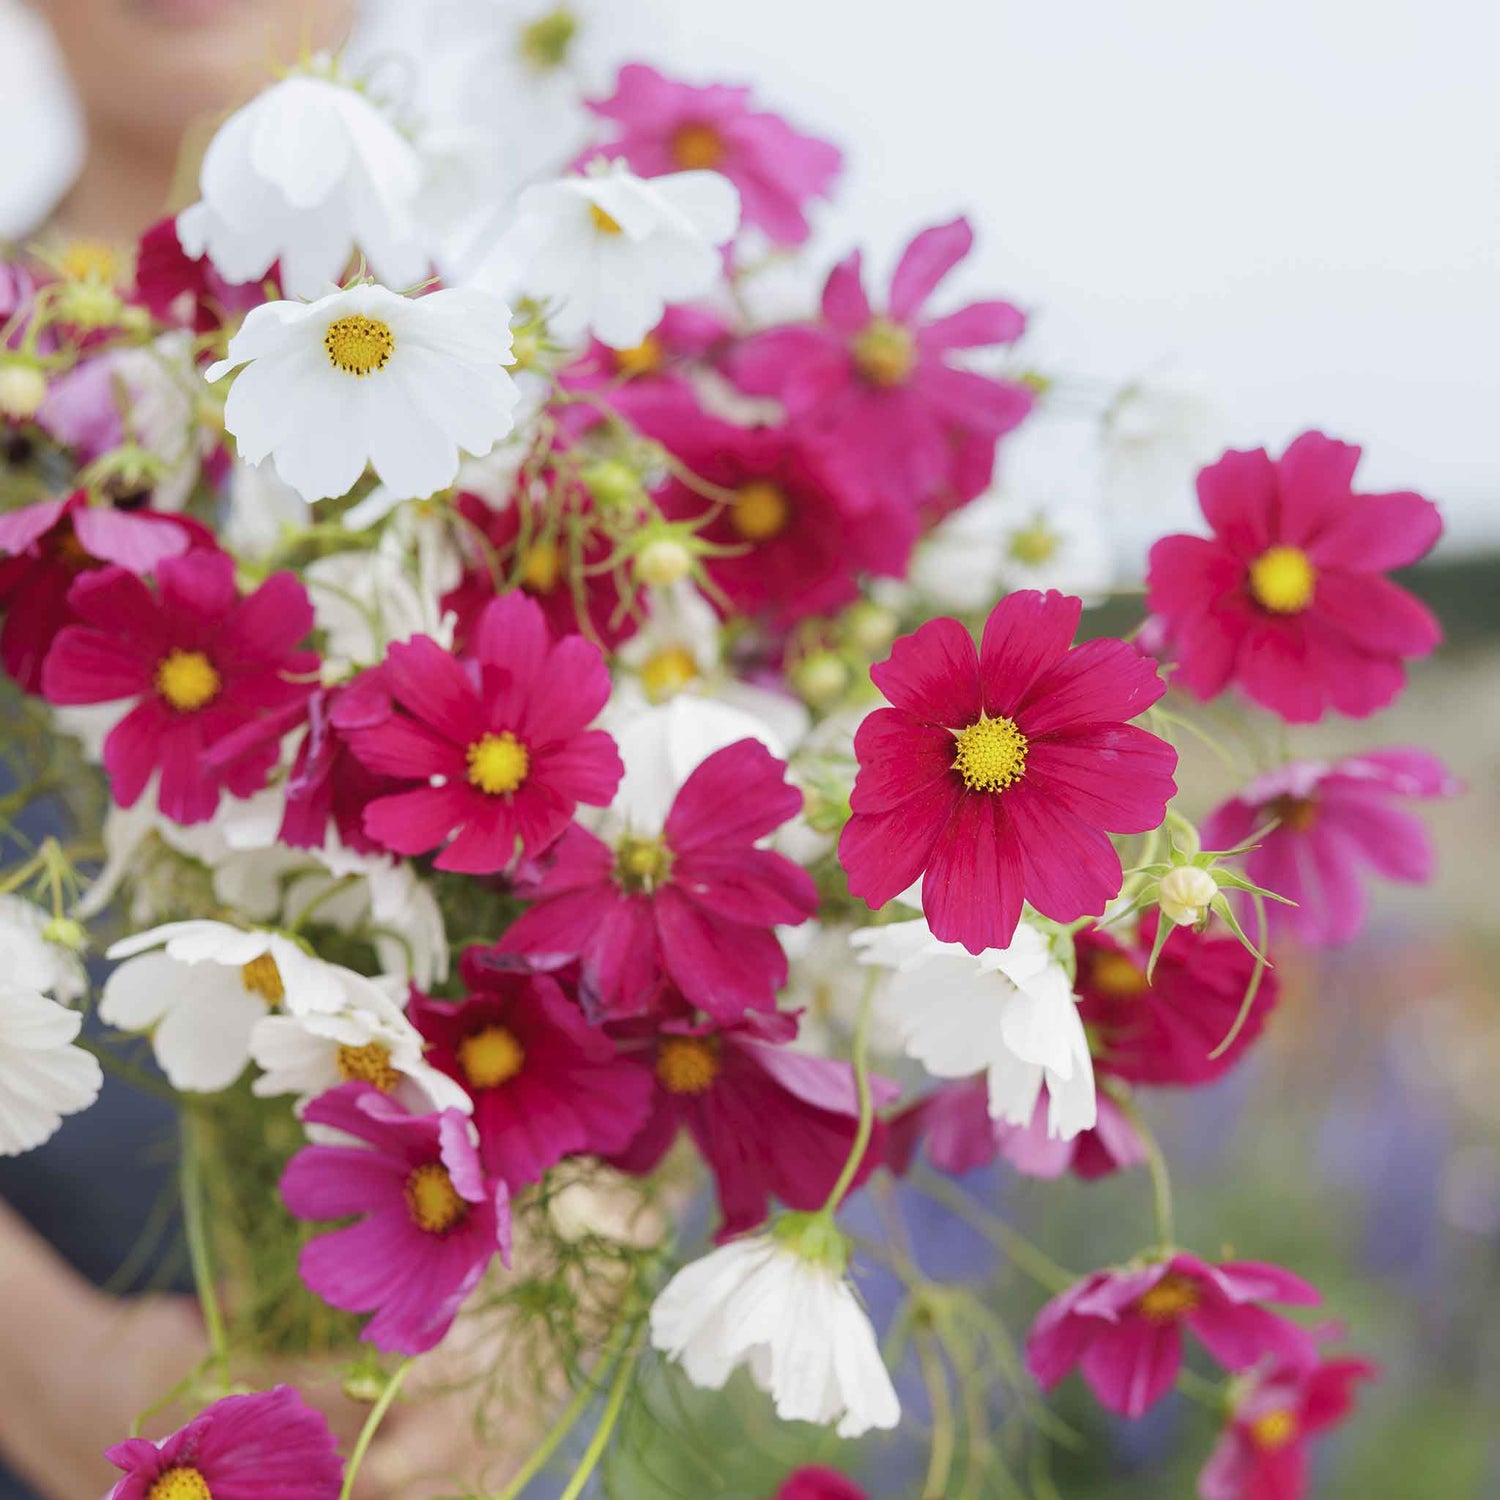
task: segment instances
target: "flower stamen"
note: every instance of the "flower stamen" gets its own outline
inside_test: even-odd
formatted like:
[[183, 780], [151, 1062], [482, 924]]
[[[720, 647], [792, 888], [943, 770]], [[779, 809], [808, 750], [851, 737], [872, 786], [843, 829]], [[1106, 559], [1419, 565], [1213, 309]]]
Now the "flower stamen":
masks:
[[525, 782], [530, 771], [530, 757], [527, 749], [510, 730], [497, 734], [487, 734], [467, 747], [468, 782], [488, 795], [512, 794]]
[[716, 1039], [684, 1036], [666, 1036], [658, 1044], [655, 1073], [662, 1086], [674, 1094], [698, 1095], [706, 1091], [713, 1083], [720, 1071], [719, 1049]]
[[879, 387], [892, 387], [903, 383], [911, 371], [916, 355], [916, 341], [910, 330], [886, 318], [877, 317], [852, 341], [851, 351], [856, 368], [867, 381]]
[[645, 893], [654, 890], [664, 881], [671, 868], [671, 852], [660, 839], [632, 837], [627, 836], [618, 844], [616, 856], [616, 878], [622, 888], [631, 893]]
[[195, 1468], [183, 1466], [169, 1469], [162, 1473], [145, 1493], [145, 1500], [213, 1500], [212, 1493], [202, 1473]]
[[408, 1210], [414, 1222], [425, 1232], [437, 1235], [445, 1233], [463, 1220], [468, 1213], [469, 1205], [456, 1190], [449, 1173], [443, 1165], [434, 1162], [418, 1166], [407, 1178], [404, 1190]]
[[504, 1026], [490, 1025], [472, 1034], [459, 1043], [456, 1049], [458, 1063], [468, 1083], [477, 1090], [499, 1087], [517, 1075], [524, 1065], [525, 1051], [518, 1039]]
[[1251, 563], [1249, 576], [1251, 594], [1263, 608], [1275, 614], [1297, 614], [1308, 608], [1313, 600], [1316, 588], [1317, 572], [1306, 553], [1297, 547], [1278, 545], [1270, 548]]
[[1090, 962], [1089, 975], [1092, 985], [1110, 999], [1121, 1000], [1140, 999], [1150, 988], [1144, 969], [1133, 959], [1123, 952], [1107, 951], [1098, 953]]
[[401, 1081], [402, 1074], [392, 1065], [390, 1049], [382, 1042], [372, 1041], [361, 1046], [343, 1045], [338, 1046], [335, 1061], [339, 1075], [343, 1081], [363, 1081], [388, 1094], [394, 1091]]
[[711, 170], [719, 165], [725, 154], [725, 144], [721, 135], [713, 126], [700, 122], [688, 122], [677, 129], [672, 138], [672, 152], [676, 165], [685, 170]]
[[347, 374], [362, 378], [382, 369], [389, 363], [395, 348], [394, 332], [387, 323], [357, 313], [338, 319], [329, 325], [324, 338], [325, 347], [332, 365]]
[[1141, 1297], [1136, 1310], [1149, 1321], [1159, 1323], [1173, 1322], [1195, 1309], [1200, 1302], [1200, 1290], [1192, 1279], [1170, 1271]]
[[982, 712], [980, 719], [957, 733], [953, 766], [960, 774], [969, 790], [997, 792], [1004, 790], [1020, 779], [1025, 772], [1028, 741], [1013, 721], [1002, 716], [993, 718]]
[[747, 541], [759, 543], [772, 539], [784, 530], [790, 518], [790, 506], [781, 488], [770, 481], [755, 480], [740, 488], [729, 512], [729, 521], [734, 530]]
[[285, 997], [285, 986], [275, 959], [270, 953], [263, 953], [241, 966], [242, 983], [247, 992], [258, 995], [270, 1005], [279, 1004]]
[[1278, 1407], [1255, 1418], [1248, 1424], [1251, 1437], [1255, 1445], [1263, 1450], [1275, 1451], [1286, 1446], [1295, 1439], [1298, 1429], [1298, 1421], [1293, 1411]]
[[180, 712], [193, 712], [206, 706], [216, 698], [221, 688], [221, 678], [204, 652], [174, 648], [158, 663], [155, 674], [155, 684], [158, 691], [171, 707]]
[[617, 236], [623, 233], [622, 227], [614, 217], [596, 203], [590, 203], [590, 215], [595, 228], [601, 234], [612, 236]]

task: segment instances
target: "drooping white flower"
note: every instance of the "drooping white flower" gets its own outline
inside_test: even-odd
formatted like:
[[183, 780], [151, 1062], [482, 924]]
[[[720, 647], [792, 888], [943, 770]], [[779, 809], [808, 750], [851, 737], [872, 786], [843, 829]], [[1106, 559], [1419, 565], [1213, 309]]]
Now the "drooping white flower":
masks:
[[16, 895], [0, 896], [0, 956], [4, 965], [3, 981], [13, 986], [50, 995], [66, 1003], [76, 999], [87, 990], [87, 976], [77, 954], [46, 936], [50, 918], [44, 910]]
[[737, 1367], [745, 1365], [756, 1385], [772, 1397], [778, 1417], [835, 1426], [840, 1437], [854, 1438], [873, 1428], [891, 1429], [900, 1421], [899, 1403], [868, 1320], [844, 1274], [841, 1253], [825, 1254], [806, 1235], [781, 1232], [802, 1216], [786, 1216], [772, 1233], [734, 1240], [680, 1270], [659, 1294], [649, 1313], [653, 1346], [681, 1364], [690, 1381], [701, 1388], [720, 1390]]
[[708, 293], [723, 273], [719, 248], [734, 236], [739, 220], [739, 193], [724, 176], [710, 171], [689, 171], [642, 180], [617, 161], [606, 168], [527, 188], [518, 199], [518, 217], [475, 280], [509, 290], [509, 282], [556, 309], [550, 325], [562, 338], [575, 339], [590, 331], [605, 343], [621, 349], [639, 344], [661, 319], [667, 306]]
[[1113, 511], [1129, 516], [1133, 511], [1146, 522], [1145, 534], [1152, 536], [1193, 515], [1190, 502], [1193, 473], [1221, 449], [1225, 417], [1203, 380], [1189, 373], [1165, 371], [1143, 376], [1127, 384], [1104, 415], [1101, 463], [1104, 496]]
[[280, 301], [254, 308], [230, 342], [226, 357], [204, 372], [212, 382], [243, 365], [226, 400], [225, 426], [235, 436], [242, 460], [254, 465], [271, 456], [279, 476], [308, 501], [345, 495], [370, 465], [395, 498], [423, 498], [453, 483], [462, 451], [482, 456], [511, 430], [518, 390], [505, 368], [511, 361], [510, 312], [504, 303], [477, 289], [448, 289], [417, 297], [403, 297], [377, 284], [364, 282], [307, 304]]
[[397, 285], [415, 284], [427, 274], [431, 262], [416, 211], [425, 171], [418, 152], [366, 93], [328, 78], [292, 75], [274, 84], [228, 118], [210, 143], [199, 175], [200, 200], [177, 216], [177, 236], [189, 256], [205, 255], [224, 278], [234, 284], [259, 281], [278, 263], [282, 290], [288, 296], [309, 298], [341, 280], [357, 251], [381, 279]]
[[1010, 947], [972, 955], [960, 945], [936, 939], [924, 919], [859, 930], [850, 937], [861, 962], [890, 970], [881, 994], [893, 1027], [902, 1035], [905, 1052], [938, 1078], [961, 1078], [987, 1072], [990, 1115], [1018, 1125], [1030, 1123], [1044, 1082], [1049, 1094], [1048, 1134], [1065, 1140], [1095, 1125], [1097, 1106], [1091, 1057], [1069, 977], [1042, 933], [1023, 922]]
[[83, 1018], [29, 986], [7, 979], [0, 983], [0, 1156], [14, 1156], [44, 1143], [59, 1127], [64, 1116], [81, 1111], [93, 1103], [103, 1083], [99, 1061], [75, 1043]]
[[329, 680], [341, 680], [359, 669], [381, 662], [387, 646], [424, 633], [445, 646], [451, 645], [452, 620], [445, 627], [438, 597], [423, 594], [404, 559], [383, 545], [375, 550], [332, 554], [309, 563], [302, 575], [314, 608], [316, 627], [323, 632], [323, 664]]

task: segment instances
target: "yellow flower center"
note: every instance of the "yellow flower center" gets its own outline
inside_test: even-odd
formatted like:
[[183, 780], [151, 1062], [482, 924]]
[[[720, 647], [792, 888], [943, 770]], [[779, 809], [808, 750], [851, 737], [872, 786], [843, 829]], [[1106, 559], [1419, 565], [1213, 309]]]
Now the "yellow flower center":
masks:
[[562, 560], [560, 551], [556, 544], [550, 541], [539, 541], [526, 546], [520, 556], [519, 583], [525, 589], [533, 593], [550, 593], [558, 583], [562, 570]]
[[654, 702], [660, 702], [673, 696], [686, 687], [700, 675], [696, 657], [685, 646], [667, 646], [646, 659], [640, 670], [640, 676], [648, 697]]
[[393, 331], [387, 323], [357, 313], [335, 320], [326, 330], [324, 342], [331, 364], [345, 373], [363, 378], [387, 365], [394, 351], [395, 343]]
[[623, 233], [622, 227], [616, 219], [596, 203], [590, 203], [590, 216], [597, 231], [603, 235], [617, 236]]
[[488, 795], [512, 794], [525, 782], [530, 770], [529, 750], [509, 730], [498, 734], [486, 734], [467, 748], [468, 782]]
[[464, 1039], [456, 1049], [458, 1062], [469, 1084], [474, 1088], [483, 1089], [499, 1087], [517, 1075], [523, 1067], [525, 1056], [524, 1048], [510, 1031], [499, 1025], [490, 1025]]
[[371, 1084], [384, 1093], [390, 1093], [399, 1085], [402, 1074], [392, 1065], [390, 1049], [382, 1042], [372, 1041], [360, 1046], [342, 1045], [337, 1048], [336, 1065], [340, 1078], [344, 1081], [361, 1081]]
[[1052, 559], [1058, 551], [1061, 538], [1047, 527], [1044, 519], [1038, 517], [1030, 526], [1018, 529], [1010, 535], [1007, 548], [1011, 560], [1024, 567], [1040, 567]]
[[664, 361], [664, 352], [658, 339], [649, 333], [638, 345], [613, 351], [613, 362], [617, 373], [627, 377], [636, 377], [654, 374], [661, 369]]
[[221, 685], [220, 677], [207, 655], [201, 652], [174, 648], [158, 663], [155, 674], [155, 686], [171, 707], [181, 712], [191, 712], [205, 707], [218, 695]]
[[704, 123], [686, 123], [675, 132], [672, 142], [672, 152], [676, 164], [684, 170], [712, 169], [719, 165], [725, 155], [725, 143], [717, 130]]
[[876, 318], [853, 340], [852, 353], [856, 367], [866, 380], [877, 386], [890, 387], [903, 383], [915, 362], [916, 346], [914, 337], [908, 329], [885, 318]]
[[278, 1004], [285, 998], [285, 989], [283, 980], [275, 960], [270, 953], [263, 953], [242, 966], [241, 971], [242, 983], [247, 992], [258, 995], [269, 1004]]
[[408, 1210], [414, 1222], [424, 1231], [433, 1234], [441, 1234], [456, 1226], [467, 1214], [469, 1205], [458, 1193], [446, 1168], [438, 1163], [428, 1163], [416, 1168], [407, 1178], [404, 1191]]
[[1305, 610], [1313, 601], [1317, 576], [1316, 570], [1305, 552], [1295, 547], [1278, 545], [1272, 547], [1255, 559], [1250, 568], [1250, 589], [1257, 602], [1268, 611], [1279, 614], [1294, 614]]
[[670, 1036], [662, 1039], [658, 1047], [655, 1070], [658, 1080], [670, 1093], [695, 1095], [704, 1093], [713, 1083], [721, 1067], [716, 1042], [708, 1038]]
[[212, 1493], [203, 1475], [197, 1469], [189, 1467], [174, 1467], [161, 1474], [146, 1492], [145, 1500], [213, 1500]]
[[1301, 798], [1288, 795], [1276, 798], [1272, 803], [1269, 810], [1279, 821], [1281, 827], [1297, 832], [1306, 832], [1315, 822], [1318, 815], [1318, 804], [1312, 798]]
[[1137, 1308], [1141, 1315], [1153, 1322], [1164, 1323], [1172, 1322], [1194, 1309], [1199, 1304], [1200, 1294], [1197, 1284], [1189, 1278], [1173, 1273], [1169, 1273], [1140, 1298]]
[[1273, 1409], [1254, 1419], [1248, 1424], [1251, 1437], [1256, 1446], [1265, 1450], [1276, 1450], [1284, 1447], [1296, 1437], [1299, 1425], [1295, 1413], [1286, 1409]]
[[991, 718], [982, 712], [980, 719], [957, 734], [953, 766], [960, 774], [969, 790], [999, 792], [1011, 786], [1024, 775], [1028, 746], [1027, 739], [1012, 721], [1004, 717]]
[[120, 258], [111, 245], [99, 240], [83, 238], [70, 242], [62, 252], [59, 262], [59, 268], [64, 276], [74, 281], [91, 281], [112, 287], [120, 278], [122, 269]]
[[771, 539], [784, 530], [790, 518], [790, 506], [780, 487], [770, 481], [756, 480], [741, 487], [729, 513], [729, 520], [734, 530], [747, 541], [760, 543]]
[[579, 20], [566, 6], [555, 10], [522, 27], [519, 36], [519, 52], [524, 62], [537, 72], [547, 72], [559, 68], [566, 62], [570, 48], [579, 28]]
[[1150, 987], [1144, 971], [1135, 961], [1123, 952], [1107, 951], [1097, 954], [1090, 962], [1090, 976], [1093, 986], [1111, 999], [1137, 999], [1146, 993]]
[[671, 852], [660, 839], [627, 837], [617, 846], [615, 871], [618, 883], [625, 889], [632, 892], [649, 892], [661, 884], [671, 868]]

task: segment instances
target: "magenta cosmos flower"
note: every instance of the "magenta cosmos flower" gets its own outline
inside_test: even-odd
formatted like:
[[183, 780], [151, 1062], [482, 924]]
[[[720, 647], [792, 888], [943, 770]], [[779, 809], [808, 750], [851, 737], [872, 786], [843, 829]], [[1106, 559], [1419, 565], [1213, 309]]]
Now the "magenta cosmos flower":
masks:
[[497, 1252], [509, 1265], [511, 1220], [505, 1184], [486, 1175], [466, 1117], [457, 1110], [415, 1117], [371, 1084], [351, 1081], [312, 1100], [301, 1112], [305, 1123], [328, 1126], [365, 1144], [310, 1145], [293, 1157], [281, 1179], [281, 1193], [288, 1209], [296, 1218], [312, 1221], [358, 1218], [356, 1223], [313, 1238], [302, 1250], [298, 1268], [307, 1287], [332, 1306], [356, 1313], [374, 1313], [361, 1336], [383, 1350], [408, 1354], [424, 1353], [440, 1341]]
[[149, 575], [163, 558], [179, 555], [208, 536], [195, 521], [146, 509], [125, 511], [107, 505], [91, 506], [82, 490], [65, 497], [33, 503], [0, 516], [0, 608], [5, 616], [0, 638], [0, 661], [9, 675], [27, 692], [40, 693], [43, 661], [59, 630], [78, 619], [68, 603], [68, 593], [79, 574], [113, 564], [139, 576]]
[[817, 1466], [802, 1467], [790, 1474], [777, 1491], [772, 1500], [868, 1500], [866, 1492], [851, 1479], [837, 1471]]
[[1312, 431], [1297, 438], [1277, 461], [1262, 450], [1229, 452], [1198, 475], [1198, 496], [1213, 537], [1171, 536], [1155, 542], [1149, 559], [1148, 608], [1163, 618], [1179, 663], [1175, 681], [1205, 700], [1236, 684], [1254, 701], [1292, 723], [1317, 721], [1329, 708], [1361, 718], [1390, 703], [1404, 684], [1404, 661], [1428, 656], [1441, 640], [1441, 629], [1426, 607], [1383, 575], [1416, 562], [1432, 548], [1442, 529], [1437, 507], [1414, 493], [1356, 494], [1351, 485], [1361, 450]]
[[714, 170], [727, 177], [739, 191], [744, 222], [761, 228], [774, 243], [800, 246], [811, 232], [804, 212], [813, 199], [827, 197], [842, 164], [841, 152], [832, 144], [797, 132], [777, 114], [753, 110], [748, 88], [713, 85], [699, 87], [668, 79], [646, 64], [631, 63], [621, 68], [613, 97], [588, 104], [592, 112], [618, 125], [621, 134], [602, 148], [604, 155], [623, 158], [638, 175], [649, 177], [690, 170]]
[[1233, 1262], [1212, 1265], [1180, 1252], [1166, 1260], [1137, 1268], [1109, 1269], [1088, 1275], [1042, 1307], [1026, 1340], [1026, 1365], [1043, 1390], [1051, 1390], [1077, 1365], [1099, 1401], [1109, 1410], [1136, 1419], [1172, 1388], [1182, 1361], [1182, 1331], [1189, 1328], [1218, 1363], [1230, 1371], [1246, 1370], [1266, 1357], [1307, 1365], [1317, 1357], [1314, 1334], [1259, 1305], [1266, 1301], [1312, 1306], [1321, 1300], [1315, 1289], [1289, 1272], [1265, 1263]]
[[876, 313], [862, 285], [861, 258], [857, 251], [831, 272], [822, 296], [821, 322], [766, 330], [743, 343], [729, 362], [733, 378], [747, 391], [780, 399], [793, 421], [814, 431], [826, 446], [829, 468], [839, 486], [871, 502], [943, 513], [973, 498], [990, 483], [996, 441], [1024, 420], [1034, 402], [1031, 390], [1022, 383], [989, 377], [949, 362], [954, 352], [1011, 344], [1022, 335], [1027, 320], [1021, 311], [1005, 301], [977, 302], [940, 318], [925, 317], [926, 304], [941, 282], [972, 248], [973, 233], [965, 218], [921, 232], [908, 246], [894, 274], [887, 311]]
[[576, 825], [515, 882], [515, 893], [532, 904], [504, 934], [498, 948], [554, 967], [577, 960], [585, 1008], [611, 1015], [638, 1013], [669, 980], [688, 1002], [722, 1021], [734, 1021], [749, 1009], [774, 1009], [776, 992], [787, 982], [788, 963], [773, 927], [800, 924], [817, 911], [818, 897], [812, 877], [785, 856], [756, 845], [801, 811], [803, 795], [785, 779], [785, 765], [755, 740], [745, 739], [707, 756], [677, 791], [659, 837], [642, 837], [626, 831], [613, 846]]
[[937, 618], [896, 642], [888, 659], [872, 668], [872, 679], [892, 705], [867, 715], [854, 738], [859, 770], [838, 852], [852, 892], [878, 909], [923, 876], [922, 906], [934, 936], [977, 953], [1010, 945], [1024, 902], [1058, 922], [1101, 913], [1122, 885], [1121, 863], [1107, 833], [1140, 833], [1160, 826], [1174, 788], [1176, 753], [1165, 741], [1124, 722], [1147, 709], [1165, 690], [1154, 663], [1123, 641], [1100, 638], [1072, 648], [1082, 602], [1054, 592], [1019, 591], [1002, 599], [987, 619], [980, 650], [958, 620]]
[[553, 643], [540, 607], [519, 591], [493, 600], [480, 614], [466, 660], [459, 661], [426, 636], [391, 645], [381, 669], [384, 686], [401, 711], [348, 735], [354, 751], [368, 769], [411, 785], [411, 789], [371, 801], [364, 814], [365, 831], [385, 848], [408, 856], [442, 848], [434, 863], [441, 869], [474, 874], [498, 873], [520, 856], [536, 857], [564, 831], [578, 804], [608, 805], [624, 771], [613, 741], [606, 732], [585, 728], [609, 699], [610, 678], [599, 648], [576, 634]]
[[962, 1175], [1003, 1158], [1020, 1174], [1050, 1181], [1071, 1172], [1087, 1181], [1146, 1163], [1147, 1155], [1143, 1141], [1113, 1098], [1103, 1090], [1097, 1096], [1097, 1124], [1065, 1140], [1048, 1135], [1048, 1097], [1039, 1097], [1031, 1122], [1021, 1127], [990, 1116], [988, 1079], [983, 1075], [942, 1085], [890, 1121], [887, 1163], [896, 1174], [904, 1174], [923, 1145], [933, 1166], [947, 1175]]
[[231, 1396], [213, 1403], [173, 1435], [159, 1442], [136, 1437], [110, 1448], [105, 1457], [125, 1473], [108, 1493], [107, 1500], [338, 1500], [344, 1470], [326, 1419], [289, 1387], [279, 1386], [268, 1392]]
[[151, 226], [142, 236], [137, 250], [134, 298], [161, 322], [188, 324], [199, 334], [214, 332], [226, 322], [266, 301], [266, 281], [276, 282], [280, 268], [273, 264], [265, 277], [249, 285], [225, 282], [206, 257], [191, 258], [181, 246], [174, 217], [168, 217]]
[[1252, 977], [1255, 960], [1236, 939], [1182, 927], [1172, 932], [1157, 960], [1151, 981], [1145, 974], [1159, 919], [1154, 910], [1144, 916], [1134, 934], [1117, 928], [1085, 930], [1076, 935], [1077, 991], [1081, 1016], [1089, 1032], [1097, 1069], [1141, 1084], [1197, 1086], [1212, 1081], [1234, 1066], [1262, 1031], [1278, 999], [1278, 983], [1274, 970], [1265, 969], [1250, 1011], [1232, 1045], [1216, 1058], [1211, 1056], [1235, 1024]]
[[546, 1170], [565, 1157], [585, 1153], [604, 1155], [621, 1150], [640, 1129], [649, 1106], [650, 1083], [639, 1068], [620, 1056], [612, 1038], [587, 1024], [578, 1008], [549, 975], [499, 972], [478, 949], [466, 952], [461, 970], [470, 994], [460, 1004], [434, 1000], [414, 991], [408, 1015], [426, 1041], [426, 1059], [465, 1087], [474, 1102], [474, 1120], [486, 1169], [515, 1191], [539, 1180]]
[[1255, 839], [1257, 846], [1244, 860], [1251, 881], [1298, 903], [1292, 907], [1268, 902], [1268, 917], [1275, 929], [1290, 931], [1312, 946], [1336, 945], [1351, 940], [1364, 924], [1366, 894], [1362, 878], [1367, 870], [1393, 881], [1418, 884], [1432, 879], [1434, 848], [1422, 821], [1398, 805], [1401, 798], [1453, 796], [1463, 789], [1435, 756], [1417, 748], [1401, 747], [1373, 751], [1331, 763], [1294, 761], [1259, 778], [1211, 814], [1202, 831], [1208, 848], [1232, 848]]
[[1198, 1493], [1202, 1500], [1302, 1500], [1310, 1492], [1309, 1441], [1344, 1420], [1353, 1410], [1357, 1383], [1379, 1376], [1378, 1366], [1359, 1358], [1325, 1360], [1313, 1366], [1282, 1363], [1256, 1375], [1235, 1402], [1232, 1417], [1199, 1478]]
[[[722, 1218], [715, 1240], [720, 1243], [763, 1224], [773, 1198], [798, 1211], [821, 1208], [851, 1153], [859, 1112], [852, 1071], [848, 1063], [796, 1052], [787, 1047], [799, 1030], [795, 1015], [752, 1015], [728, 1027], [670, 1019], [646, 1039], [635, 1036], [632, 1028], [621, 1027], [622, 1046], [645, 1057], [654, 1086], [650, 1113], [637, 1136], [611, 1163], [632, 1175], [650, 1174], [685, 1129], [715, 1177]], [[861, 1184], [883, 1157], [885, 1126], [878, 1120], [853, 1186]], [[895, 1085], [877, 1078], [873, 1084], [877, 1107], [890, 1103], [899, 1091]]]
[[212, 817], [222, 789], [244, 798], [262, 787], [279, 750], [274, 739], [221, 771], [208, 755], [215, 744], [260, 718], [278, 716], [310, 695], [318, 663], [315, 653], [295, 649], [313, 626], [313, 611], [303, 586], [289, 573], [275, 574], [243, 599], [236, 589], [233, 560], [226, 554], [203, 547], [157, 563], [155, 593], [130, 571], [116, 566], [77, 578], [67, 602], [80, 621], [61, 630], [43, 666], [43, 692], [50, 703], [70, 705], [123, 701], [128, 711], [105, 740], [103, 760], [116, 804], [131, 807], [159, 769], [158, 805], [165, 816], [186, 825]]

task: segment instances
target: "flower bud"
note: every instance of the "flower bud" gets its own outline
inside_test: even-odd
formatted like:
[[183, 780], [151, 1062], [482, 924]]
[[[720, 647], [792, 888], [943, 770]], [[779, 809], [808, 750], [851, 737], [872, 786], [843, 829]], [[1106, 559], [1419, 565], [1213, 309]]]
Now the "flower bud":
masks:
[[1218, 893], [1217, 883], [1208, 871], [1194, 866], [1181, 866], [1169, 870], [1160, 881], [1158, 900], [1161, 912], [1176, 925], [1193, 926], [1204, 920], [1210, 904]]
[[898, 622], [893, 612], [885, 607], [872, 601], [861, 601], [850, 606], [843, 615], [841, 623], [845, 638], [852, 648], [867, 656], [872, 656], [886, 650], [894, 638]]
[[96, 280], [61, 282], [56, 305], [56, 314], [59, 321], [86, 330], [95, 330], [117, 323], [124, 312], [124, 304], [113, 288]]
[[642, 489], [640, 475], [630, 466], [617, 460], [604, 460], [587, 466], [580, 475], [581, 481], [596, 502], [603, 509], [622, 509], [636, 505], [641, 497]]
[[832, 652], [820, 651], [809, 655], [796, 664], [790, 675], [792, 685], [797, 693], [811, 706], [824, 706], [836, 700], [849, 685], [849, 672], [844, 662]]
[[54, 916], [44, 924], [41, 935], [48, 941], [68, 949], [73, 952], [81, 952], [87, 944], [87, 933], [84, 927], [75, 919], [65, 916]]
[[0, 363], [0, 416], [21, 422], [34, 416], [46, 397], [47, 383], [42, 371], [34, 365], [18, 361]]
[[692, 567], [692, 554], [681, 542], [671, 537], [659, 537], [645, 544], [635, 559], [635, 571], [641, 582], [651, 587], [664, 588], [676, 583], [688, 575]]

